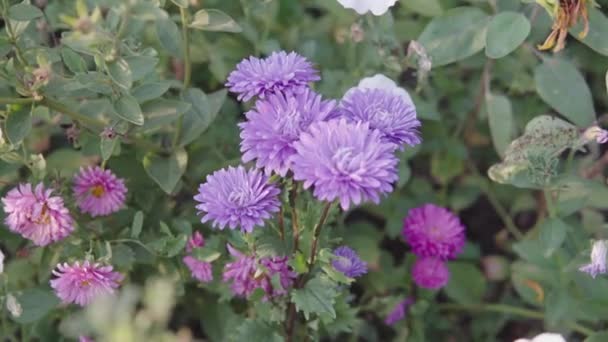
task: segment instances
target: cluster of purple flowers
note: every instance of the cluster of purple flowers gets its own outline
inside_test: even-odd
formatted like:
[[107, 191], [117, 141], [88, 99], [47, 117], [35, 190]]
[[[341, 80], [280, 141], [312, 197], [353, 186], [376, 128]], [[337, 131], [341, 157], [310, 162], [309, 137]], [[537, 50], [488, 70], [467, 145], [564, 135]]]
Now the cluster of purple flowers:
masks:
[[[248, 297], [258, 288], [263, 290], [267, 298], [286, 294], [288, 289], [292, 286], [296, 278], [296, 274], [288, 264], [288, 257], [267, 257], [259, 259], [255, 256], [246, 254], [239, 251], [230, 245], [227, 245], [228, 251], [235, 259], [234, 261], [226, 264], [223, 273], [223, 280], [226, 282], [231, 282], [231, 290], [235, 295], [243, 297]], [[279, 278], [280, 288], [272, 285], [272, 279], [277, 274]]]
[[405, 219], [403, 233], [404, 238], [418, 258], [412, 268], [412, 278], [418, 286], [429, 289], [440, 289], [448, 283], [450, 275], [445, 261], [453, 259], [462, 251], [465, 243], [465, 229], [458, 217], [448, 210], [433, 204], [427, 204], [410, 210], [408, 215]]
[[184, 256], [183, 261], [190, 271], [193, 278], [205, 283], [213, 280], [212, 267], [211, 263], [200, 260], [190, 254], [197, 248], [204, 247], [205, 243], [204, 238], [201, 233], [197, 231], [188, 239], [186, 247], [186, 251], [189, 255]]

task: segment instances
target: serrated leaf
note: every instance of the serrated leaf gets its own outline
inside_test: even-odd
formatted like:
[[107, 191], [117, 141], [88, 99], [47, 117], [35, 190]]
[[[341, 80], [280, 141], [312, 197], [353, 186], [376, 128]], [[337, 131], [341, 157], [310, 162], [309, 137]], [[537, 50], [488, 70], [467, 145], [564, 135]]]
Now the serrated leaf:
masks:
[[136, 125], [140, 126], [144, 124], [144, 116], [138, 103], [136, 99], [130, 95], [124, 93], [114, 104], [114, 108], [116, 113], [119, 117]]
[[307, 320], [309, 319], [311, 314], [321, 315], [326, 314], [330, 317], [336, 319], [336, 313], [334, 307], [335, 299], [337, 295], [337, 291], [335, 289], [335, 284], [326, 279], [318, 277], [315, 277], [306, 283], [305, 287], [301, 289], [296, 289], [292, 291], [291, 296], [292, 301], [295, 303], [297, 310], [302, 312]]
[[138, 238], [141, 233], [143, 226], [144, 215], [142, 211], [137, 211], [134, 216], [133, 219], [131, 227], [131, 237], [135, 239]]
[[121, 58], [117, 58], [114, 62], [106, 63], [106, 69], [113, 82], [125, 90], [129, 90], [131, 88], [133, 80], [131, 69], [129, 65], [125, 59]]
[[194, 20], [190, 23], [189, 27], [202, 30], [209, 31], [229, 32], [236, 33], [242, 32], [242, 28], [228, 15], [221, 11], [216, 9], [201, 9], [195, 13]]
[[424, 46], [431, 58], [433, 67], [443, 66], [466, 58], [471, 56], [483, 49], [485, 45], [486, 29], [489, 17], [481, 9], [473, 7], [460, 7], [449, 10], [442, 15], [433, 19], [425, 28], [417, 41]]
[[8, 17], [13, 20], [20, 21], [29, 21], [43, 16], [42, 12], [39, 8], [29, 4], [25, 3], [21, 3], [11, 6], [8, 10]]
[[20, 143], [30, 133], [32, 125], [32, 113], [29, 108], [22, 108], [24, 109], [9, 112], [7, 118], [5, 122], [5, 133], [7, 137], [11, 144], [16, 145]]
[[22, 314], [18, 317], [12, 318], [16, 321], [22, 324], [36, 322], [45, 316], [60, 303], [59, 299], [48, 289], [32, 288], [34, 289], [28, 289], [22, 292], [17, 298], [18, 303], [20, 304], [23, 310]]
[[512, 52], [523, 43], [530, 33], [531, 27], [530, 22], [523, 14], [515, 12], [506, 11], [500, 13], [492, 18], [488, 26], [486, 38], [486, 47], [485, 51], [487, 56], [494, 59], [502, 58]]
[[494, 146], [500, 156], [504, 156], [505, 151], [513, 138], [514, 128], [512, 109], [510, 100], [505, 96], [499, 95], [495, 95], [488, 93], [486, 96], [486, 106], [491, 135]]
[[143, 160], [143, 165], [146, 172], [167, 194], [171, 194], [181, 177], [185, 171], [188, 159], [187, 153], [183, 150], [177, 150], [175, 153], [167, 157], [150, 153], [145, 156]]
[[166, 52], [175, 57], [182, 58], [183, 53], [182, 48], [182, 38], [178, 26], [171, 19], [167, 17], [168, 18], [160, 18], [156, 20], [156, 30], [159, 41], [162, 46]]
[[579, 127], [584, 128], [589, 127], [596, 119], [591, 92], [583, 76], [577, 68], [573, 64], [568, 61], [559, 59], [546, 59], [543, 63], [536, 67], [534, 72], [534, 76], [537, 92], [543, 100], [557, 111]]

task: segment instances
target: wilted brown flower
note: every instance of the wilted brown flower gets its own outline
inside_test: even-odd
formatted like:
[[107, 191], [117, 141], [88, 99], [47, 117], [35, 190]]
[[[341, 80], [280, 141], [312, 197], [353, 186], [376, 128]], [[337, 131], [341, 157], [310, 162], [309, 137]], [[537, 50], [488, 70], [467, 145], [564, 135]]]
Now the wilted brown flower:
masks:
[[[555, 52], [562, 50], [565, 46], [565, 42], [569, 29], [577, 24], [581, 16], [585, 27], [579, 34], [579, 38], [584, 39], [588, 33], [589, 29], [588, 5], [591, 1], [592, 5], [594, 0], [559, 0], [558, 4], [551, 6], [542, 6], [548, 9], [554, 18], [554, 22], [552, 26], [552, 31], [543, 44], [537, 47], [541, 50], [547, 50], [551, 49]], [[546, 3], [542, 5], [547, 5]]]

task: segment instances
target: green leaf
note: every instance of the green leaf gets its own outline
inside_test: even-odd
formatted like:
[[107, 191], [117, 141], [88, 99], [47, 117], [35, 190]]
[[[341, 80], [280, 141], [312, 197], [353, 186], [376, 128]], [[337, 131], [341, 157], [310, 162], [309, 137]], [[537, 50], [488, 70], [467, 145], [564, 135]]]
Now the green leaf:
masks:
[[112, 248], [112, 256], [111, 261], [113, 265], [122, 268], [127, 268], [127, 269], [131, 267], [135, 261], [135, 252], [128, 246], [124, 244], [118, 244]]
[[69, 70], [73, 73], [80, 73], [85, 72], [87, 68], [84, 60], [79, 54], [68, 48], [61, 48], [61, 56], [64, 63]]
[[589, 14], [589, 32], [585, 38], [582, 38], [578, 35], [582, 32], [584, 25], [583, 20], [579, 20], [577, 24], [570, 31], [575, 38], [595, 51], [605, 56], [608, 56], [608, 41], [606, 38], [608, 35], [608, 18], [599, 10], [590, 5]]
[[436, 67], [446, 65], [464, 59], [473, 55], [483, 49], [485, 45], [486, 27], [488, 22], [488, 15], [478, 8], [472, 7], [460, 7], [449, 10], [441, 16], [434, 18], [426, 27], [420, 36], [418, 40], [425, 48], [427, 52], [431, 57], [433, 66]]
[[150, 56], [129, 56], [125, 58], [131, 72], [133, 81], [138, 81], [142, 79], [147, 75], [154, 71], [156, 66], [158, 62], [158, 58]]
[[166, 253], [168, 258], [174, 257], [179, 254], [183, 251], [187, 243], [188, 238], [189, 237], [184, 234], [180, 234], [180, 235], [174, 238], [169, 239], [167, 243], [166, 249]]
[[567, 224], [558, 218], [553, 218], [548, 220], [547, 220], [541, 225], [540, 230], [539, 238], [544, 251], [544, 256], [548, 258], [552, 256], [555, 251], [560, 248], [564, 241], [565, 241], [567, 232], [569, 228]]
[[110, 159], [116, 149], [116, 148], [120, 143], [119, 139], [115, 138], [111, 139], [104, 137], [103, 136], [100, 140], [100, 150], [102, 158], [104, 161]]
[[460, 262], [454, 262], [449, 264], [450, 276], [449, 284], [445, 288], [445, 293], [452, 299], [457, 302], [464, 304], [473, 304], [481, 302], [485, 293], [486, 283], [484, 276], [478, 268], [471, 264]]
[[510, 100], [505, 96], [487, 93], [485, 98], [491, 135], [494, 146], [499, 155], [503, 156], [506, 149], [513, 137], [515, 126], [514, 128], [512, 108]]
[[221, 255], [221, 253], [216, 251], [212, 248], [205, 246], [206, 247], [201, 247], [193, 249], [192, 255], [197, 259], [201, 261], [208, 262], [212, 262], [218, 259]]
[[294, 289], [291, 295], [291, 300], [295, 303], [297, 310], [302, 312], [307, 320], [310, 318], [310, 314], [318, 314], [316, 315], [327, 314], [332, 318], [336, 318], [336, 314], [334, 306], [335, 299], [338, 293], [335, 289], [335, 284], [325, 278], [315, 277], [306, 283], [305, 287], [301, 289]]
[[603, 342], [608, 341], [608, 331], [603, 331], [601, 332], [597, 332], [592, 335], [588, 336], [584, 341], [585, 342]]
[[191, 108], [190, 103], [174, 100], [169, 100], [160, 98], [152, 101], [147, 102], [142, 106], [142, 110], [146, 118], [145, 124], [139, 129], [142, 131], [149, 132], [167, 126], [176, 120], [187, 111]]
[[443, 10], [439, 0], [407, 0], [409, 1], [402, 2], [402, 6], [412, 11], [428, 17], [434, 17], [442, 14]]
[[123, 89], [128, 90], [131, 88], [133, 80], [132, 73], [129, 65], [125, 59], [121, 58], [117, 58], [114, 62], [106, 63], [106, 69], [110, 77], [114, 82], [116, 84]]
[[167, 157], [157, 155], [150, 153], [145, 156], [143, 160], [143, 166], [148, 175], [168, 194], [172, 193], [181, 177], [185, 171], [187, 163], [188, 157], [187, 153], [183, 150], [177, 150], [175, 153]]
[[150, 83], [145, 83], [132, 89], [131, 94], [140, 104], [150, 100], [158, 98], [168, 91], [171, 86], [171, 82], [154, 82]]
[[160, 18], [156, 20], [156, 30], [159, 41], [162, 46], [166, 52], [175, 57], [182, 58], [183, 53], [182, 48], [182, 38], [178, 26], [169, 18]]
[[131, 237], [135, 239], [137, 239], [139, 236], [141, 232], [143, 227], [144, 215], [142, 211], [137, 211], [134, 216], [133, 219], [131, 227]]
[[8, 17], [13, 20], [20, 21], [29, 21], [43, 16], [42, 12], [39, 8], [29, 4], [25, 3], [21, 3], [11, 6], [8, 10]]
[[193, 141], [206, 131], [217, 116], [226, 98], [228, 92], [224, 89], [207, 95], [199, 89], [195, 88], [190, 88], [183, 95], [182, 100], [191, 104], [192, 106], [190, 110], [184, 114], [182, 134], [180, 140], [180, 145], [183, 146], [188, 144]]
[[498, 14], [489, 22], [486, 38], [486, 48], [485, 52], [488, 57], [496, 59], [504, 57], [513, 51], [523, 43], [530, 33], [531, 27], [530, 23], [526, 17], [521, 13], [506, 11]]
[[144, 116], [138, 103], [136, 99], [130, 95], [124, 93], [114, 104], [114, 108], [116, 113], [119, 117], [136, 125], [140, 126], [144, 124]]
[[189, 4], [189, 0], [171, 0], [175, 5], [181, 8], [188, 8]]
[[234, 341], [257, 341], [280, 342], [285, 340], [278, 334], [279, 329], [264, 322], [258, 320], [252, 319], [246, 319], [241, 325], [236, 328], [236, 333], [234, 337]]
[[202, 30], [209, 31], [229, 32], [236, 33], [242, 32], [242, 28], [228, 15], [221, 11], [216, 9], [201, 9], [195, 13], [194, 20], [190, 23], [189, 27]]
[[22, 292], [17, 298], [18, 303], [22, 306], [23, 311], [21, 316], [13, 318], [16, 321], [22, 324], [32, 323], [39, 320], [45, 316], [60, 303], [59, 299], [48, 289], [34, 288], [32, 289], [28, 289]]
[[32, 112], [28, 109], [24, 108], [16, 111], [10, 111], [7, 118], [5, 122], [5, 132], [7, 137], [11, 144], [16, 145], [20, 143], [30, 133], [32, 125]]
[[594, 106], [590, 90], [583, 76], [576, 67], [568, 61], [559, 59], [546, 59], [542, 64], [536, 67], [534, 74], [537, 92], [544, 101], [565, 117], [581, 128], [585, 128], [591, 125], [596, 119]]

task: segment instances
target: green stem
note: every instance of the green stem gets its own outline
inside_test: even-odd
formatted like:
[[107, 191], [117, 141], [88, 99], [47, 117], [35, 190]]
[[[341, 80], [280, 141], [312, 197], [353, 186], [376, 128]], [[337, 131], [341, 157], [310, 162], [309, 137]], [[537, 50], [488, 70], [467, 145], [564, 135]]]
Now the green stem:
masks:
[[324, 207], [321, 215], [318, 222], [315, 226], [313, 236], [313, 241], [310, 254], [309, 268], [309, 273], [313, 266], [315, 261], [318, 243], [319, 238], [321, 230], [326, 220], [332, 205], [332, 202], [328, 202]]
[[547, 207], [549, 214], [550, 217], [555, 217], [557, 216], [552, 194], [551, 195], [551, 191], [549, 188], [545, 188], [543, 191], [544, 196]]
[[147, 246], [140, 241], [133, 239], [118, 239], [114, 240], [107, 241], [110, 243], [133, 243], [138, 245], [146, 250], [146, 251], [155, 256], [157, 256], [157, 254]]
[[91, 117], [84, 115], [72, 110], [63, 104], [46, 97], [39, 102], [50, 109], [60, 112], [76, 121], [78, 121], [98, 130], [103, 130], [105, 123], [101, 121]]
[[15, 50], [16, 56], [18, 60], [23, 66], [27, 66], [29, 65], [23, 56], [23, 55], [17, 43], [17, 37], [16, 37], [11, 23], [6, 14], [8, 13], [4, 13], [4, 17], [5, 19], [6, 17], [5, 24], [9, 38], [9, 40], [13, 46]]
[[[179, 7], [182, 27], [183, 52], [184, 56], [184, 62], [183, 60], [184, 67], [183, 88], [184, 92], [190, 86], [191, 80], [191, 64], [189, 42], [189, 32], [187, 24], [188, 22], [187, 13], [186, 9]], [[174, 149], [178, 146], [183, 124], [183, 115], [178, 118], [176, 124], [175, 132], [172, 143], [172, 148]]]
[[[545, 317], [544, 313], [528, 309], [520, 308], [504, 304], [469, 305], [453, 304], [441, 304], [438, 306], [439, 310], [444, 310], [448, 311], [452, 310], [469, 311], [484, 311], [501, 313], [519, 316], [534, 319], [543, 320]], [[565, 325], [572, 330], [587, 336], [594, 334], [593, 330], [576, 322], [566, 322]]]
[[17, 104], [29, 104], [35, 102], [35, 98], [12, 98], [0, 97], [0, 105]]

